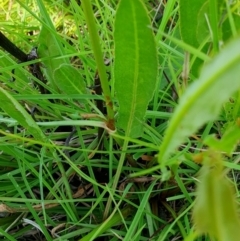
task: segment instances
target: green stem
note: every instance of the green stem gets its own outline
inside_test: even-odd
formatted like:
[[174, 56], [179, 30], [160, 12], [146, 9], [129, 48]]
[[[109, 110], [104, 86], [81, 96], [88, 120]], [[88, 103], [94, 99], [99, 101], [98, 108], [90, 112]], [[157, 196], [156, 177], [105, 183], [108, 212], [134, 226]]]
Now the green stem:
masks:
[[108, 83], [108, 79], [106, 71], [106, 68], [103, 59], [103, 55], [101, 50], [100, 41], [97, 31], [96, 25], [95, 23], [95, 19], [92, 8], [91, 1], [87, 0], [83, 0], [81, 3], [84, 11], [87, 24], [91, 42], [93, 51], [96, 61], [98, 72], [100, 79], [101, 85], [105, 100], [106, 104], [108, 120], [108, 127], [111, 129], [115, 129], [114, 124], [114, 112], [112, 106], [113, 106], [111, 96], [110, 88]]

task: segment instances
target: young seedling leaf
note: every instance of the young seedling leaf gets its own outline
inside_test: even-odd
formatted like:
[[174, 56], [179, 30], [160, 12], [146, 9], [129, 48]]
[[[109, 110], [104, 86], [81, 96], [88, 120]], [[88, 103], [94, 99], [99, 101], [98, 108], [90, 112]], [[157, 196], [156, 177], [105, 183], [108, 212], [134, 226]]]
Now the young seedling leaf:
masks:
[[239, 74], [240, 58], [240, 52], [238, 51], [240, 43], [240, 38], [237, 38], [222, 50], [222, 52], [211, 61], [203, 70], [199, 79], [194, 82], [186, 91], [182, 97], [179, 104], [176, 109], [167, 129], [162, 145], [160, 147], [160, 151], [158, 159], [163, 165], [166, 164], [166, 161], [170, 154], [184, 141], [187, 136], [189, 136], [199, 129], [206, 122], [215, 120], [219, 113], [222, 105], [232, 94], [240, 88]]
[[114, 34], [115, 48], [114, 73], [115, 81], [115, 87], [117, 98], [120, 106], [117, 126], [125, 130], [127, 135], [134, 138], [140, 136], [142, 132], [142, 122], [145, 115], [148, 104], [152, 97], [156, 86], [157, 68], [157, 53], [153, 33], [151, 29], [150, 22], [147, 12], [141, 0], [130, 1], [128, 0], [121, 0], [117, 9]]
[[37, 140], [44, 142], [46, 141], [46, 138], [39, 127], [35, 122], [33, 119], [19, 103], [6, 91], [0, 87], [0, 96], [1, 108], [10, 116], [17, 121], [25, 128], [26, 128], [33, 137]]
[[86, 93], [86, 88], [85, 83], [81, 75], [80, 74], [77, 69], [76, 70], [73, 66], [66, 64], [62, 64], [59, 68], [55, 69], [54, 74], [54, 78], [56, 81], [59, 89], [65, 93], [68, 94], [81, 94]]
[[212, 237], [219, 241], [238, 241], [240, 236], [240, 223], [238, 215], [238, 211], [232, 185], [226, 176], [224, 176], [222, 161], [220, 155], [213, 152], [212, 153], [208, 152], [205, 157], [203, 164], [203, 166], [200, 171], [199, 182], [197, 190], [196, 202], [194, 206], [193, 213], [193, 219], [196, 229], [199, 234], [204, 234], [208, 233]]

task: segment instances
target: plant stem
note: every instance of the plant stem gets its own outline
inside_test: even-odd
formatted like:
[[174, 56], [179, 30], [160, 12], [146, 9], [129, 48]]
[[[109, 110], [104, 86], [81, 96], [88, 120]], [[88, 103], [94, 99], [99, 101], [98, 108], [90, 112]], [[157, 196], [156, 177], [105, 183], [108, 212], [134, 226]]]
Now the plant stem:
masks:
[[92, 8], [91, 1], [87, 0], [82, 0], [82, 5], [85, 15], [89, 33], [93, 51], [96, 61], [98, 72], [100, 79], [102, 89], [106, 104], [108, 121], [107, 125], [110, 129], [114, 130], [115, 129], [114, 124], [114, 112], [112, 106], [113, 106], [112, 102], [110, 89], [109, 87], [106, 69], [103, 59], [103, 55], [101, 50], [100, 41], [97, 31], [96, 25], [95, 23], [95, 19]]

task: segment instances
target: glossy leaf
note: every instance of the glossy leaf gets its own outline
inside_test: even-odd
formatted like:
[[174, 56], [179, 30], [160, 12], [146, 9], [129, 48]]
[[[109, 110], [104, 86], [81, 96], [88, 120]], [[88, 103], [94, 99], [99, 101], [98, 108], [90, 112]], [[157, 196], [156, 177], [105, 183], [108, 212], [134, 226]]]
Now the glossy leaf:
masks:
[[185, 138], [197, 131], [206, 122], [215, 120], [219, 113], [222, 105], [234, 92], [240, 88], [239, 74], [240, 58], [240, 54], [238, 50], [240, 43], [240, 38], [233, 41], [213, 60], [204, 68], [199, 79], [194, 82], [186, 91], [180, 100], [179, 104], [176, 109], [167, 129], [162, 145], [160, 147], [159, 160], [163, 165], [168, 163], [165, 162], [169, 156], [180, 144], [186, 140]]
[[115, 48], [114, 73], [115, 81], [115, 88], [117, 97], [120, 107], [117, 125], [125, 131], [128, 136], [137, 137], [141, 135], [142, 131], [142, 122], [146, 112], [148, 104], [152, 97], [156, 86], [157, 68], [157, 54], [156, 47], [149, 17], [142, 1], [138, 0], [131, 1], [127, 0], [121, 0], [117, 9], [114, 34]]
[[39, 127], [35, 122], [33, 119], [19, 103], [6, 91], [0, 87], [0, 96], [1, 108], [10, 116], [17, 121], [25, 128], [26, 128], [33, 137], [37, 140], [45, 142], [46, 138]]

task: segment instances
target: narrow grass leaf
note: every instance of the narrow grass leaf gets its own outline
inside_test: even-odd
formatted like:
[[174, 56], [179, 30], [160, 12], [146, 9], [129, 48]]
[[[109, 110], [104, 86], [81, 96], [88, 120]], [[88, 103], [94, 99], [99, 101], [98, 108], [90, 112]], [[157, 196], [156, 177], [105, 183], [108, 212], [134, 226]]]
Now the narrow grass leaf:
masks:
[[33, 119], [19, 103], [6, 91], [0, 87], [0, 94], [1, 108], [10, 116], [14, 119], [18, 121], [22, 126], [28, 130], [30, 134], [34, 136], [35, 139], [43, 142], [47, 141], [45, 136], [39, 127], [35, 122]]
[[146, 206], [148, 202], [152, 191], [155, 185], [157, 180], [151, 183], [151, 184], [145, 192], [143, 196], [142, 197], [141, 202], [135, 215], [134, 216], [134, 217], [124, 239], [125, 240], [134, 240], [133, 237], [133, 236], [137, 230], [138, 224], [139, 226], [139, 221], [144, 214], [145, 216], [145, 212]]
[[162, 32], [169, 28], [168, 27], [169, 21], [172, 21], [172, 17], [174, 11], [173, 10], [176, 5], [177, 0], [169, 0], [171, 1], [167, 1], [164, 5], [164, 13], [161, 19], [160, 24], [160, 25], [157, 32], [156, 37], [157, 42], [161, 41], [163, 38]]
[[127, 218], [131, 213], [131, 208], [127, 206], [121, 210], [121, 215], [118, 213], [116, 213], [111, 217], [104, 221], [104, 222], [94, 229], [84, 237], [78, 240], [81, 241], [87, 241], [94, 240], [96, 237], [96, 232], [98, 236], [98, 237], [103, 233], [114, 226], [122, 222], [122, 217]]
[[12, 241], [16, 241], [18, 240], [11, 236], [13, 235], [9, 234], [7, 233], [9, 232], [7, 232], [3, 229], [0, 227], [0, 232], [2, 237], [3, 235], [4, 239], [7, 238], [7, 240]]
[[180, 101], [170, 122], [162, 144], [160, 147], [160, 152], [158, 158], [162, 165], [166, 164], [166, 161], [170, 154], [184, 141], [186, 137], [192, 134], [200, 128], [206, 122], [215, 120], [219, 113], [222, 105], [240, 86], [239, 76], [240, 54], [238, 50], [240, 43], [240, 38], [238, 38], [233, 41], [213, 60], [204, 68], [199, 79], [194, 82], [186, 91]]
[[154, 37], [150, 25], [150, 20], [147, 14], [147, 12], [141, 0], [130, 1], [128, 0], [121, 0], [116, 14], [115, 29], [114, 33], [115, 49], [114, 74], [115, 80], [115, 88], [118, 101], [120, 106], [117, 126], [128, 132], [126, 133], [131, 137], [137, 137], [141, 135], [142, 131], [142, 121], [145, 115], [148, 104], [152, 97], [156, 86], [157, 68], [157, 52]]

